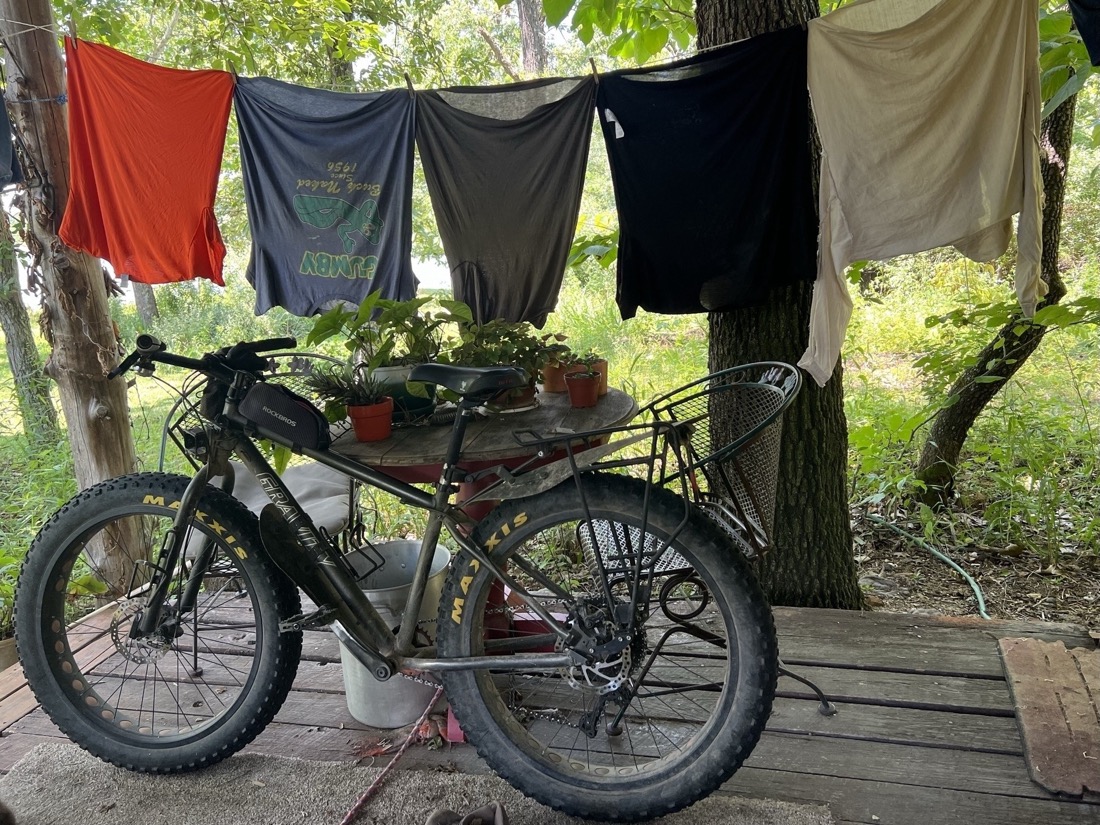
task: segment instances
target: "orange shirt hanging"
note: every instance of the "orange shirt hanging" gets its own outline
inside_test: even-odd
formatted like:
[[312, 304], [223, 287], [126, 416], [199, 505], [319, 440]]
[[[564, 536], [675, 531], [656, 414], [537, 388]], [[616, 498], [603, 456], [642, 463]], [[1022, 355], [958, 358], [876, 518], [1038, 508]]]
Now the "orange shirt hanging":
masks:
[[212, 213], [235, 79], [227, 72], [178, 70], [146, 63], [102, 45], [65, 38], [69, 107], [70, 195], [59, 233], [64, 243], [110, 262], [116, 273], [144, 283], [167, 283], [202, 277], [222, 286], [222, 264], [226, 251]]

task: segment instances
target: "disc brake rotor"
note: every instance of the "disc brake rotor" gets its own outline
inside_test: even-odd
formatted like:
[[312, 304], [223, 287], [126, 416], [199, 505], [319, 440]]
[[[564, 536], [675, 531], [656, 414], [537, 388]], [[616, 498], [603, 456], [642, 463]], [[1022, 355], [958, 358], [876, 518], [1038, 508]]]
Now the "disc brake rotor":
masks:
[[140, 613], [145, 604], [139, 599], [126, 599], [121, 602], [111, 621], [111, 637], [117, 651], [129, 661], [141, 664], [153, 663], [162, 659], [168, 652], [171, 646], [169, 642], [158, 635], [141, 638], [131, 638], [130, 633], [131, 620]]

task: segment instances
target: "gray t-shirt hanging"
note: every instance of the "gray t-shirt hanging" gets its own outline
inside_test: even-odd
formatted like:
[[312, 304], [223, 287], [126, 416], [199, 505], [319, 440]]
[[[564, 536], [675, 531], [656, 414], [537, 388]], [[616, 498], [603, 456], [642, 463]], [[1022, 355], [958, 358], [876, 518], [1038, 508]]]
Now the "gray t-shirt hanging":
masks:
[[417, 142], [437, 223], [451, 270], [455, 297], [471, 305], [480, 320], [530, 321], [540, 327], [555, 306], [577, 221], [592, 129], [595, 80], [589, 79], [544, 80], [487, 88], [470, 87], [418, 92]]
[[403, 300], [415, 296], [417, 283], [411, 268], [411, 200], [415, 113], [415, 101], [408, 91], [349, 94], [304, 88], [268, 78], [238, 78], [234, 96], [240, 139], [240, 153], [253, 249], [246, 276], [256, 290], [256, 315], [278, 305], [299, 316], [313, 315], [335, 301], [359, 302], [369, 293], [380, 289], [385, 297]]

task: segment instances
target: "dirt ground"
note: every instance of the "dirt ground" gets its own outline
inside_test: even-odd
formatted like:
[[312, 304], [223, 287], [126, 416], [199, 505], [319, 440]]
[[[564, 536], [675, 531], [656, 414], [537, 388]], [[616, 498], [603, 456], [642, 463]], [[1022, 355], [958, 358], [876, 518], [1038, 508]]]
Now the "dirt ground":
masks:
[[[1026, 546], [1012, 545], [1005, 547], [938, 547], [975, 580], [982, 593], [986, 611], [991, 618], [1069, 623], [1085, 627], [1100, 636], [1100, 548], [1066, 553], [1050, 564]], [[979, 615], [976, 593], [961, 574], [914, 541], [881, 524], [874, 523], [855, 513], [853, 519], [856, 559], [868, 608], [898, 612], [955, 615]], [[919, 534], [919, 528], [901, 522], [896, 525], [910, 534]]]

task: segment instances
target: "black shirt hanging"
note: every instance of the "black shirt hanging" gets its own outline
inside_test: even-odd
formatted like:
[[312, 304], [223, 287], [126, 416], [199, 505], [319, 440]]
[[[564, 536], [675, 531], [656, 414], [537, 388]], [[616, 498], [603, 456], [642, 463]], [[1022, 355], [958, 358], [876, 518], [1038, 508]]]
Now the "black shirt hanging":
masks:
[[620, 224], [617, 301], [623, 318], [634, 317], [637, 308], [671, 314], [733, 309], [760, 304], [774, 287], [815, 277], [817, 222], [813, 199], [808, 96], [806, 84], [806, 31], [796, 27], [741, 41], [718, 50], [656, 68], [621, 71], [601, 76], [597, 91], [597, 107], [608, 151]]

